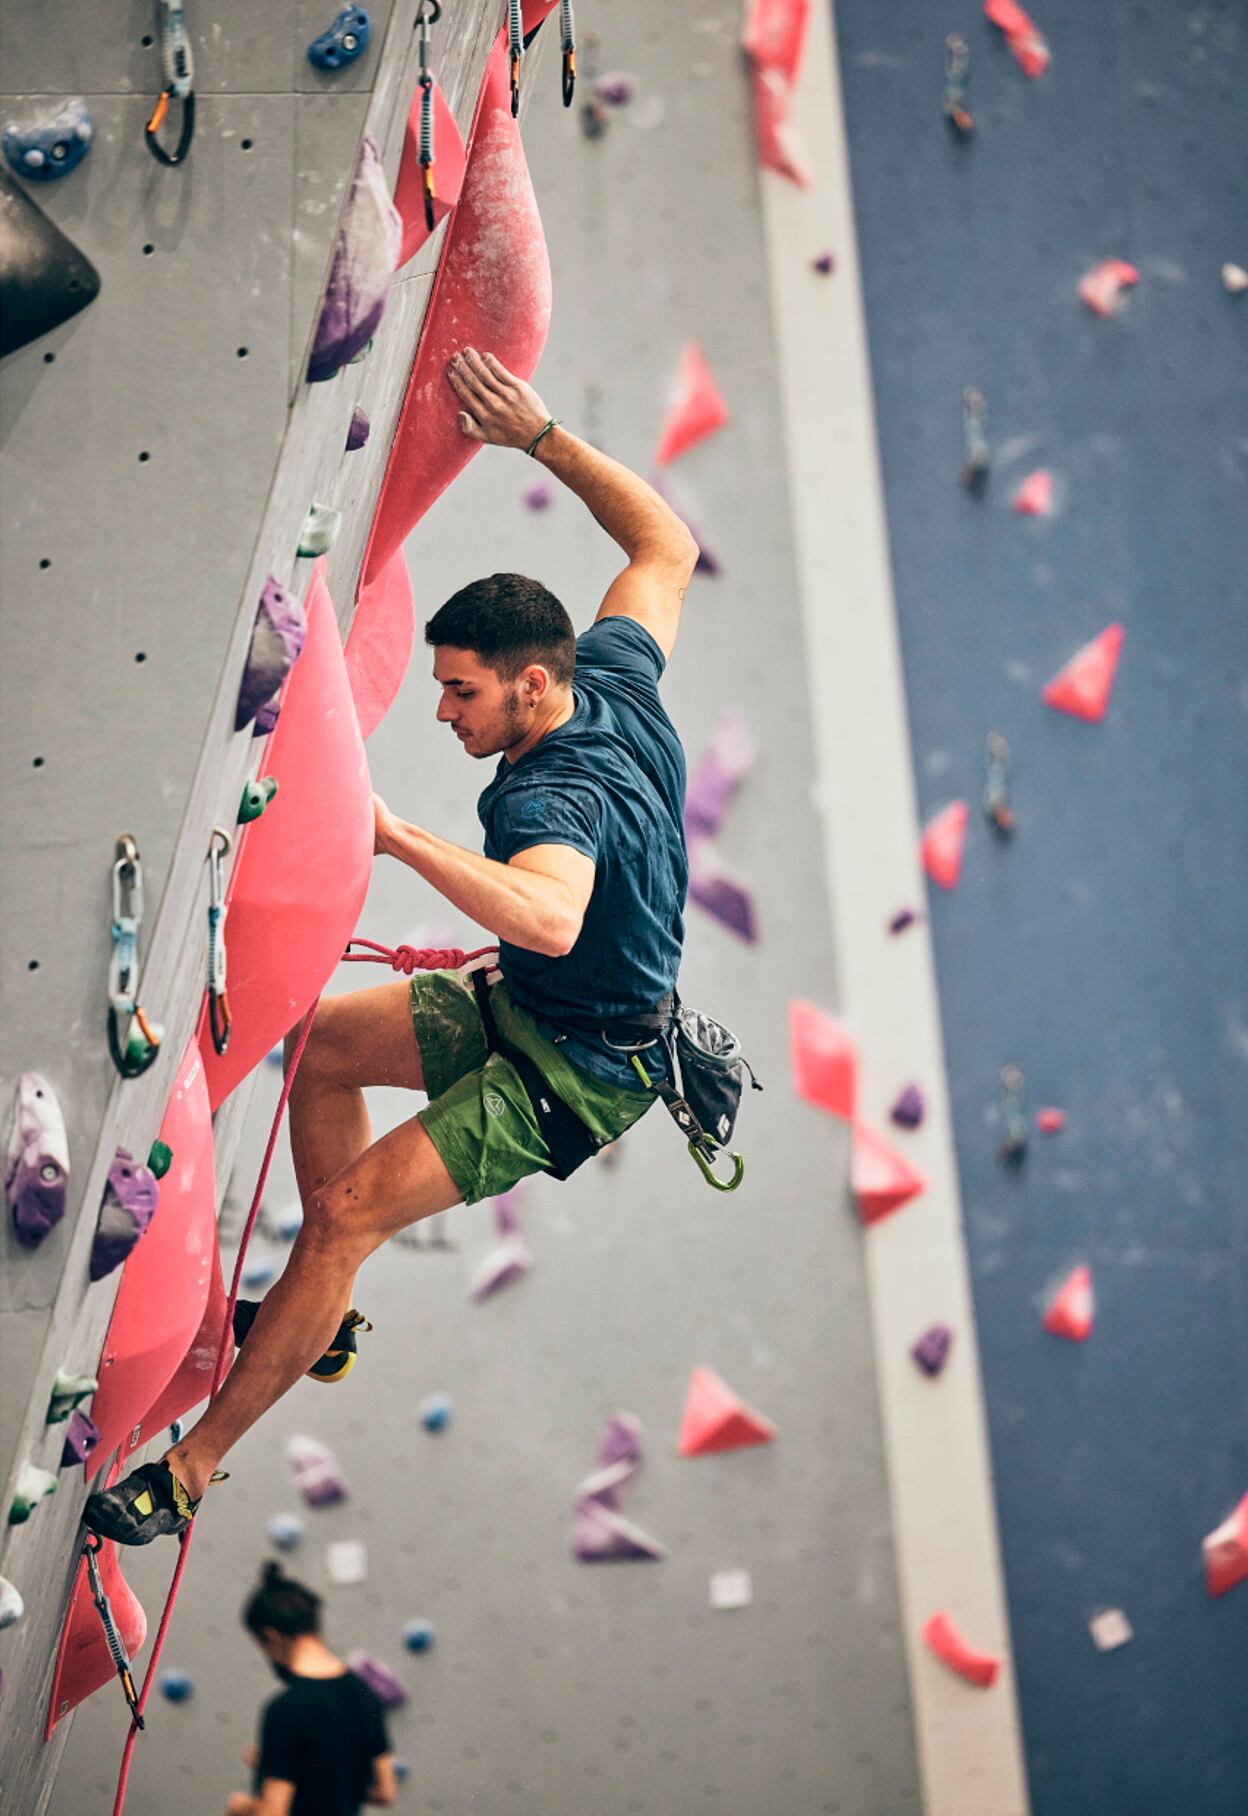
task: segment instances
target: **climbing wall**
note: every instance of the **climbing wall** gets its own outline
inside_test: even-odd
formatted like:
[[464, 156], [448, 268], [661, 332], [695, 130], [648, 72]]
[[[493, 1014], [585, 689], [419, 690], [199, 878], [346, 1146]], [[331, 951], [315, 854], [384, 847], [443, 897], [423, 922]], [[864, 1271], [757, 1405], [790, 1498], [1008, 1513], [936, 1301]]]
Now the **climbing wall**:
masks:
[[[768, 1090], [742, 1112], [748, 1183], [734, 1199], [708, 1192], [669, 1125], [656, 1115], [566, 1187], [532, 1181], [515, 1207], [535, 1262], [528, 1276], [479, 1307], [466, 1290], [494, 1241], [489, 1206], [456, 1211], [367, 1264], [357, 1295], [376, 1324], [352, 1378], [332, 1391], [304, 1382], [231, 1456], [232, 1481], [214, 1492], [164, 1657], [196, 1680], [190, 1703], [154, 1701], [131, 1792], [131, 1816], [155, 1816], [175, 1793], [211, 1808], [246, 1779], [239, 1757], [273, 1681], [237, 1626], [236, 1612], [265, 1555], [268, 1518], [298, 1512], [306, 1534], [287, 1566], [326, 1594], [330, 1641], [371, 1651], [399, 1673], [411, 1700], [391, 1720], [396, 1750], [410, 1765], [402, 1809], [578, 1814], [891, 1815], [918, 1808], [917, 1775], [863, 1274], [862, 1235], [847, 1201], [845, 1131], [790, 1095], [786, 1000], [838, 1000], [819, 839], [810, 815], [814, 726], [792, 672], [802, 650], [755, 162], [735, 0], [710, 0], [693, 15], [655, 4], [582, 22], [581, 82], [625, 71], [634, 94], [592, 143], [558, 107], [551, 49], [524, 131], [550, 248], [556, 310], [538, 384], [551, 409], [616, 456], [648, 471], [684, 338], [699, 338], [733, 413], [729, 426], [674, 466], [671, 477], [722, 574], [697, 576], [663, 693], [695, 762], [730, 708], [745, 715], [759, 755], [721, 833], [721, 854], [754, 893], [760, 938], [753, 946], [691, 907], [684, 991], [737, 1026]], [[419, 620], [468, 579], [500, 567], [541, 575], [586, 627], [620, 560], [585, 510], [567, 494], [532, 512], [523, 498], [539, 475], [518, 457], [486, 450], [407, 544]], [[428, 654], [418, 647], [405, 688], [368, 745], [374, 784], [395, 810], [476, 848], [475, 796], [486, 778], [436, 725]], [[645, 1459], [623, 1511], [668, 1551], [659, 1562], [585, 1566], [572, 1559], [572, 1502], [610, 1414], [640, 1418]], [[678, 1457], [677, 1440], [691, 1370], [709, 1365], [779, 1429], [775, 1443], [717, 1456]], [[379, 863], [360, 931], [392, 945], [479, 937], [410, 873]], [[104, 1805], [120, 1740], [120, 1702], [105, 1691], [82, 1710], [52, 1808], [59, 1816]], [[282, 1451], [301, 1432], [332, 1447], [351, 1499], [322, 1513], [303, 1508]], [[277, 1072], [263, 1074], [226, 1207], [225, 1228], [236, 1232], [277, 1096]], [[366, 1580], [335, 1585], [327, 1548], [353, 1538], [367, 1546]], [[752, 1582], [749, 1607], [712, 1609], [711, 1574], [745, 1570]], [[420, 1403], [435, 1391], [452, 1396], [454, 1420], [436, 1436], [421, 1428]], [[412, 1617], [433, 1622], [437, 1642], [424, 1657], [405, 1653], [399, 1628]], [[159, 1596], [168, 1566], [145, 1554], [129, 1570], [147, 1601]], [[411, 1098], [370, 1092], [377, 1131], [413, 1113]], [[284, 1153], [266, 1203], [276, 1220], [295, 1196]], [[345, 966], [332, 987], [357, 989], [389, 974]], [[263, 1236], [254, 1259], [280, 1268], [284, 1245]]]
[[[836, 8], [888, 512], [920, 806], [926, 817], [957, 797], [972, 804], [961, 884], [930, 901], [1031, 1791], [1036, 1816], [1239, 1811], [1248, 1779], [1242, 1689], [1248, 1652], [1243, 1603], [1205, 1595], [1199, 1546], [1248, 1489], [1244, 1119], [1248, 970], [1243, 924], [1248, 785], [1243, 732], [1246, 300], [1220, 281], [1223, 261], [1245, 264], [1247, 22], [1241, 5], [1032, 8], [1053, 55], [1047, 74], [1031, 82], [975, 7], [841, 0]], [[1097, 726], [1042, 706], [1039, 690], [1082, 644], [1116, 620], [1127, 632], [1109, 712]], [[1022, 1068], [1028, 1106], [1066, 1109], [1062, 1133], [1037, 1135], [1020, 1171], [1001, 1168], [1001, 1066]], [[1072, 1345], [1044, 1333], [1039, 1319], [1055, 1280], [1090, 1263], [1097, 1309], [1091, 1341]], [[999, 844], [979, 814], [985, 737], [1001, 729], [1011, 748], [1017, 835]], [[960, 490], [962, 390], [985, 393], [992, 468], [982, 499]], [[953, 31], [968, 43], [974, 137], [958, 144], [942, 120], [944, 37]], [[1130, 260], [1140, 277], [1117, 319], [1099, 319], [1076, 299], [1082, 275], [1104, 258]], [[1019, 483], [1038, 468], [1054, 475], [1054, 514], [1030, 519], [1010, 510]], [[1121, 1650], [1098, 1652], [1087, 1621], [1103, 1608], [1122, 1609], [1135, 1635]]]
[[[365, 130], [394, 182], [418, 70], [414, 4], [373, 5], [371, 44], [356, 62], [334, 73], [312, 67], [305, 53], [329, 12], [302, 0], [256, 10], [225, 1], [189, 9], [198, 111], [186, 162], [164, 169], [144, 149], [144, 126], [163, 81], [153, 8], [129, 7], [126, 17], [4, 6], [5, 117], [26, 125], [81, 95], [95, 124], [89, 157], [57, 181], [26, 184], [31, 198], [97, 268], [101, 292], [82, 313], [9, 355], [3, 367], [4, 631], [3, 817], [8, 845], [3, 881], [4, 1095], [31, 1069], [51, 1081], [66, 1119], [70, 1171], [65, 1218], [37, 1248], [20, 1244], [6, 1215], [0, 1410], [6, 1508], [26, 1464], [57, 1472], [65, 1426], [44, 1426], [54, 1372], [95, 1370], [119, 1275], [87, 1281], [97, 1213], [115, 1148], [145, 1157], [167, 1102], [201, 1075], [182, 1061], [199, 1015], [207, 971], [208, 844], [215, 825], [237, 834], [238, 797], [269, 747], [234, 732], [235, 705], [261, 591], [270, 573], [301, 598], [313, 568], [295, 552], [312, 501], [340, 510], [344, 529], [326, 568], [344, 630], [353, 617], [358, 569], [436, 267], [441, 233], [408, 260], [370, 357], [333, 383], [309, 386], [303, 378], [342, 211]], [[26, 1617], [5, 1636], [0, 1731], [5, 1780], [33, 1811], [47, 1796], [68, 1723], [45, 1748], [44, 1725], [67, 1592], [75, 1571], [83, 1476], [64, 1469], [56, 1496], [6, 1531], [0, 1568], [25, 1597]], [[104, 1039], [114, 841], [125, 832], [136, 838], [146, 877], [146, 912], [139, 936], [142, 1003], [166, 1032], [157, 1062], [138, 1079], [119, 1080]], [[449, 107], [468, 131], [499, 10], [483, 3], [458, 6], [438, 39], [438, 73]], [[247, 1088], [217, 1117], [216, 1176], [228, 1178]], [[348, 424], [358, 404], [374, 417], [375, 438], [343, 463]], [[175, 99], [161, 139], [172, 145], [181, 108]]]

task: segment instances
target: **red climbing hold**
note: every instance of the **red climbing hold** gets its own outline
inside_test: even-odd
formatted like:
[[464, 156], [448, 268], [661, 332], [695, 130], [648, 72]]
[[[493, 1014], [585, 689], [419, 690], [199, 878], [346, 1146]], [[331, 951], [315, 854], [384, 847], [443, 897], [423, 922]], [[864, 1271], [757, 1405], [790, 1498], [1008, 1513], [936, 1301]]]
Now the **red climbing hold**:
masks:
[[692, 1373], [685, 1405], [679, 1442], [679, 1453], [684, 1456], [724, 1452], [769, 1442], [777, 1436], [776, 1427], [762, 1415], [751, 1409], [708, 1367], [696, 1367]]
[[987, 18], [1003, 32], [1009, 49], [1024, 72], [1033, 80], [1042, 76], [1047, 69], [1051, 58], [1047, 43], [1029, 16], [1015, 0], [985, 0], [984, 12]]
[[160, 1211], [126, 1261], [97, 1371], [100, 1383], [91, 1407], [100, 1436], [92, 1471], [121, 1443], [128, 1453], [131, 1438], [174, 1376], [196, 1336], [207, 1305], [216, 1261], [216, 1204], [213, 1133], [204, 1065], [197, 1041], [192, 1039], [184, 1053], [158, 1136], [173, 1152], [173, 1162], [160, 1187]]
[[1013, 498], [1012, 507], [1017, 514], [1048, 517], [1051, 513], [1053, 505], [1054, 485], [1052, 473], [1042, 469], [1031, 473], [1020, 485]]
[[284, 1034], [295, 1027], [330, 978], [355, 928], [371, 877], [374, 836], [371, 786], [322, 558], [314, 569], [307, 602], [308, 641], [284, 688], [281, 715], [266, 750], [264, 768], [279, 780], [279, 792], [266, 813], [245, 827], [227, 893], [228, 984], [233, 1017], [233, 1033], [225, 1055], [213, 1052], [205, 1006], [198, 1034], [214, 1111]]
[[432, 85], [434, 157], [432, 168], [433, 188], [433, 227], [429, 227], [425, 205], [425, 174], [419, 160], [423, 90], [417, 85], [405, 129], [403, 149], [393, 199], [402, 221], [402, 245], [396, 270], [403, 267], [460, 200], [468, 157], [455, 118], [436, 80]]
[[787, 177], [801, 187], [809, 187], [812, 179], [795, 137], [792, 121], [793, 93], [802, 68], [811, 0], [753, 0], [742, 35], [742, 46], [751, 64], [756, 145], [760, 165]]
[[851, 1162], [851, 1188], [858, 1203], [860, 1219], [866, 1226], [880, 1221], [927, 1189], [927, 1179], [906, 1160], [895, 1152], [871, 1126], [859, 1119], [854, 1123]]
[[856, 1112], [857, 1058], [855, 1046], [843, 1026], [811, 1003], [798, 999], [789, 1004], [789, 1030], [794, 1089], [800, 1098], [843, 1120], [852, 1120]]
[[1123, 289], [1135, 285], [1139, 280], [1139, 272], [1134, 266], [1120, 259], [1111, 259], [1102, 262], [1087, 272], [1078, 285], [1078, 297], [1092, 311], [1103, 318], [1110, 318], [1117, 314], [1121, 305]]
[[923, 869], [930, 879], [946, 890], [953, 890], [959, 882], [969, 816], [969, 806], [964, 800], [958, 800], [951, 803], [930, 820], [924, 829], [920, 845], [920, 856]]
[[1113, 623], [1078, 651], [1043, 689], [1042, 698], [1050, 707], [1090, 722], [1101, 722], [1106, 714], [1125, 633], [1121, 624]]
[[1043, 1326], [1049, 1333], [1077, 1342], [1086, 1341], [1092, 1333], [1094, 1318], [1094, 1304], [1091, 1268], [1081, 1264], [1071, 1271], [1055, 1293], [1044, 1315]]
[[404, 549], [400, 546], [373, 580], [362, 586], [358, 595], [356, 612], [345, 648], [346, 668], [362, 739], [367, 740], [388, 711], [403, 681], [415, 642], [414, 602], [410, 575]]
[[683, 349], [676, 401], [668, 412], [655, 456], [655, 463], [660, 466], [667, 464], [723, 426], [729, 420], [729, 412], [700, 347], [695, 343], [687, 343]]
[[977, 1687], [987, 1688], [994, 1684], [1000, 1672], [1000, 1658], [973, 1648], [959, 1632], [949, 1614], [942, 1611], [932, 1615], [922, 1628], [922, 1638], [928, 1649], [952, 1671]]
[[[62, 1630], [45, 1730], [45, 1740], [50, 1737], [59, 1721], [98, 1689], [114, 1679], [117, 1671], [92, 1597], [85, 1557], [81, 1558]], [[103, 1591], [110, 1602], [113, 1618], [131, 1659], [145, 1643], [147, 1624], [143, 1608], [121, 1573], [117, 1553], [111, 1541], [102, 1541], [97, 1561]]]
[[1035, 1119], [1037, 1128], [1040, 1132], [1048, 1134], [1057, 1133], [1066, 1125], [1066, 1111], [1056, 1107], [1043, 1107], [1036, 1110]]
[[1202, 1550], [1208, 1593], [1215, 1597], [1223, 1595], [1243, 1581], [1248, 1580], [1248, 1495], [1246, 1493], [1230, 1516], [1203, 1540]]
[[[551, 277], [544, 237], [517, 124], [511, 113], [506, 30], [493, 47], [468, 140], [468, 158], [461, 196], [446, 232], [428, 312], [395, 434], [362, 571], [363, 586], [373, 584], [412, 529], [482, 445], [464, 436], [457, 422], [461, 405], [446, 376], [450, 356], [467, 346], [494, 353], [511, 372], [527, 381], [534, 373], [548, 334], [551, 304]], [[525, 30], [531, 29], [551, 7], [524, 8]]]

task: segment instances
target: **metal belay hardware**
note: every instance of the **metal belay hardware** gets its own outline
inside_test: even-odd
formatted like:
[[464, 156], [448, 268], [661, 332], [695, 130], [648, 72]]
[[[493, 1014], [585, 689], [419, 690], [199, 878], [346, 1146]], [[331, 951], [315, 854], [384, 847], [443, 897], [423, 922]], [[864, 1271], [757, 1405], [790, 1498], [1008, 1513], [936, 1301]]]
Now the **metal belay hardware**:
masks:
[[[165, 83], [144, 130], [145, 142], [154, 157], [165, 166], [176, 166], [186, 159], [193, 138], [195, 122], [194, 70], [191, 44], [181, 0], [158, 0], [160, 15], [161, 50]], [[172, 153], [164, 148], [157, 136], [174, 98], [182, 102], [182, 117], [178, 141]]]
[[573, 99], [576, 75], [575, 40], [575, 24], [572, 0], [560, 0], [560, 17], [562, 64], [562, 98], [564, 107], [570, 107]]
[[441, 18], [440, 0], [421, 0], [417, 21], [419, 33], [419, 86], [421, 93], [418, 160], [422, 175], [423, 203], [427, 230], [432, 233], [436, 227], [434, 177], [434, 83], [429, 64], [429, 27]]
[[209, 1020], [214, 1049], [218, 1055], [223, 1055], [228, 1047], [232, 1021], [226, 989], [226, 971], [227, 959], [224, 930], [227, 910], [221, 864], [231, 849], [231, 837], [220, 828], [214, 828], [208, 858], [210, 874], [208, 985]]
[[124, 1641], [114, 1619], [109, 1599], [103, 1588], [97, 1560], [103, 1541], [89, 1534], [84, 1547], [92, 1597], [102, 1625], [107, 1646], [120, 1678], [133, 1723], [136, 1728], [143, 1729], [145, 1725], [144, 1718], [139, 1708], [138, 1695], [133, 1679], [131, 1663]]
[[[671, 1063], [671, 1080], [650, 1072], [637, 1051], [630, 1052], [631, 1063], [644, 1083], [659, 1096], [688, 1143], [689, 1150], [708, 1184], [720, 1191], [734, 1191], [745, 1177], [743, 1156], [727, 1147], [734, 1130], [746, 1071], [755, 1090], [763, 1090], [732, 1031], [704, 1013], [677, 1001], [673, 1020], [658, 1035]], [[719, 1178], [713, 1169], [721, 1147], [734, 1165], [729, 1178]]]
[[[157, 1057], [164, 1029], [149, 1020], [137, 998], [138, 955], [137, 938], [144, 912], [143, 874], [139, 851], [132, 834], [118, 837], [113, 872], [113, 915], [111, 930], [114, 946], [110, 967], [108, 1029], [110, 1055], [122, 1077], [135, 1078], [147, 1070]], [[123, 1041], [119, 1025], [120, 1016], [130, 1016]]]

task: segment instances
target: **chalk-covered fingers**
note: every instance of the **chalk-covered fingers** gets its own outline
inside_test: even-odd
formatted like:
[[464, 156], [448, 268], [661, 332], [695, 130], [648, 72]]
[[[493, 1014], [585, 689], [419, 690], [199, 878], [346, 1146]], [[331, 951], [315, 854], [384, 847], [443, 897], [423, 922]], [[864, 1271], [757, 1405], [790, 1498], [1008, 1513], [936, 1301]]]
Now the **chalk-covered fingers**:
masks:
[[475, 349], [467, 348], [453, 356], [448, 367], [448, 378], [465, 409], [460, 418], [460, 429], [471, 438], [495, 445], [526, 449], [548, 420], [545, 407], [533, 388], [511, 374], [493, 354], [480, 355]]

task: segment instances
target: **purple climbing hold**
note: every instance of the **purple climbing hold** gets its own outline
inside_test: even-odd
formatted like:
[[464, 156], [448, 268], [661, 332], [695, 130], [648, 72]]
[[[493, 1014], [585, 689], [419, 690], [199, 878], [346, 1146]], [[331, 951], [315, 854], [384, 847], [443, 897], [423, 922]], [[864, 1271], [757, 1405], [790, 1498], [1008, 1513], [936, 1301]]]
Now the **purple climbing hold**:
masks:
[[621, 72], [612, 72], [598, 79], [594, 85], [593, 94], [607, 106], [618, 107], [628, 106], [633, 100], [635, 93], [635, 85], [632, 77]]
[[631, 1413], [620, 1413], [609, 1418], [599, 1445], [597, 1465], [600, 1470], [609, 1468], [622, 1462], [639, 1465], [642, 1453], [642, 1434], [640, 1421]]
[[303, 649], [308, 631], [304, 609], [271, 574], [263, 587], [236, 707], [235, 730], [241, 730], [255, 718], [257, 733], [261, 729], [259, 716], [268, 703], [273, 719], [264, 725], [264, 731], [271, 730], [278, 714], [272, 699]]
[[738, 713], [731, 713], [722, 721], [688, 781], [685, 809], [686, 832], [713, 835], [721, 830], [729, 803], [752, 767], [754, 760], [754, 747], [744, 720]]
[[280, 707], [274, 700], [261, 705], [256, 714], [252, 729], [253, 738], [268, 736], [276, 726], [280, 713]]
[[665, 1547], [614, 1509], [591, 1497], [576, 1503], [573, 1543], [574, 1556], [581, 1562], [661, 1560], [667, 1555]]
[[835, 269], [835, 256], [832, 252], [828, 251], [819, 255], [812, 260], [812, 269], [819, 275], [831, 275]]
[[371, 430], [370, 420], [366, 412], [358, 404], [353, 410], [345, 445], [346, 451], [356, 451], [367, 443]]
[[892, 916], [888, 924], [888, 931], [891, 935], [896, 936], [919, 922], [923, 918], [921, 914], [909, 907], [903, 907]]
[[64, 1216], [69, 1164], [65, 1125], [57, 1098], [48, 1081], [39, 1073], [27, 1072], [19, 1077], [15, 1096], [14, 1117], [6, 1159], [4, 1187], [17, 1238], [26, 1247], [35, 1248]]
[[99, 1429], [90, 1417], [80, 1409], [75, 1409], [70, 1418], [66, 1431], [61, 1460], [61, 1468], [76, 1464], [84, 1464], [96, 1446], [101, 1435]]
[[921, 1125], [925, 1112], [925, 1102], [920, 1088], [912, 1083], [904, 1087], [890, 1110], [890, 1118], [897, 1126], [909, 1129], [915, 1129]]
[[717, 855], [712, 839], [703, 835], [689, 839], [689, 898], [748, 943], [755, 943], [758, 937], [757, 924], [752, 897], [744, 885], [730, 874]]
[[378, 327], [387, 304], [392, 275], [402, 250], [402, 221], [392, 201], [374, 140], [365, 135], [337, 238], [322, 313], [317, 327], [307, 374], [308, 382], [322, 382], [331, 378], [365, 348]]
[[351, 1671], [369, 1687], [385, 1707], [391, 1709], [400, 1707], [408, 1701], [408, 1691], [389, 1667], [362, 1649], [357, 1649], [348, 1654], [346, 1662]]
[[947, 1359], [953, 1335], [951, 1328], [943, 1324], [933, 1324], [913, 1345], [910, 1353], [917, 1365], [929, 1376], [939, 1375]]
[[124, 1261], [146, 1230], [157, 1207], [159, 1196], [158, 1184], [150, 1169], [136, 1161], [127, 1150], [118, 1148], [110, 1169], [101, 1204], [90, 1260], [90, 1280], [95, 1281], [103, 1278]]
[[538, 513], [547, 510], [553, 502], [554, 493], [550, 485], [543, 481], [538, 481], [526, 489], [522, 496], [525, 507], [531, 512]]

